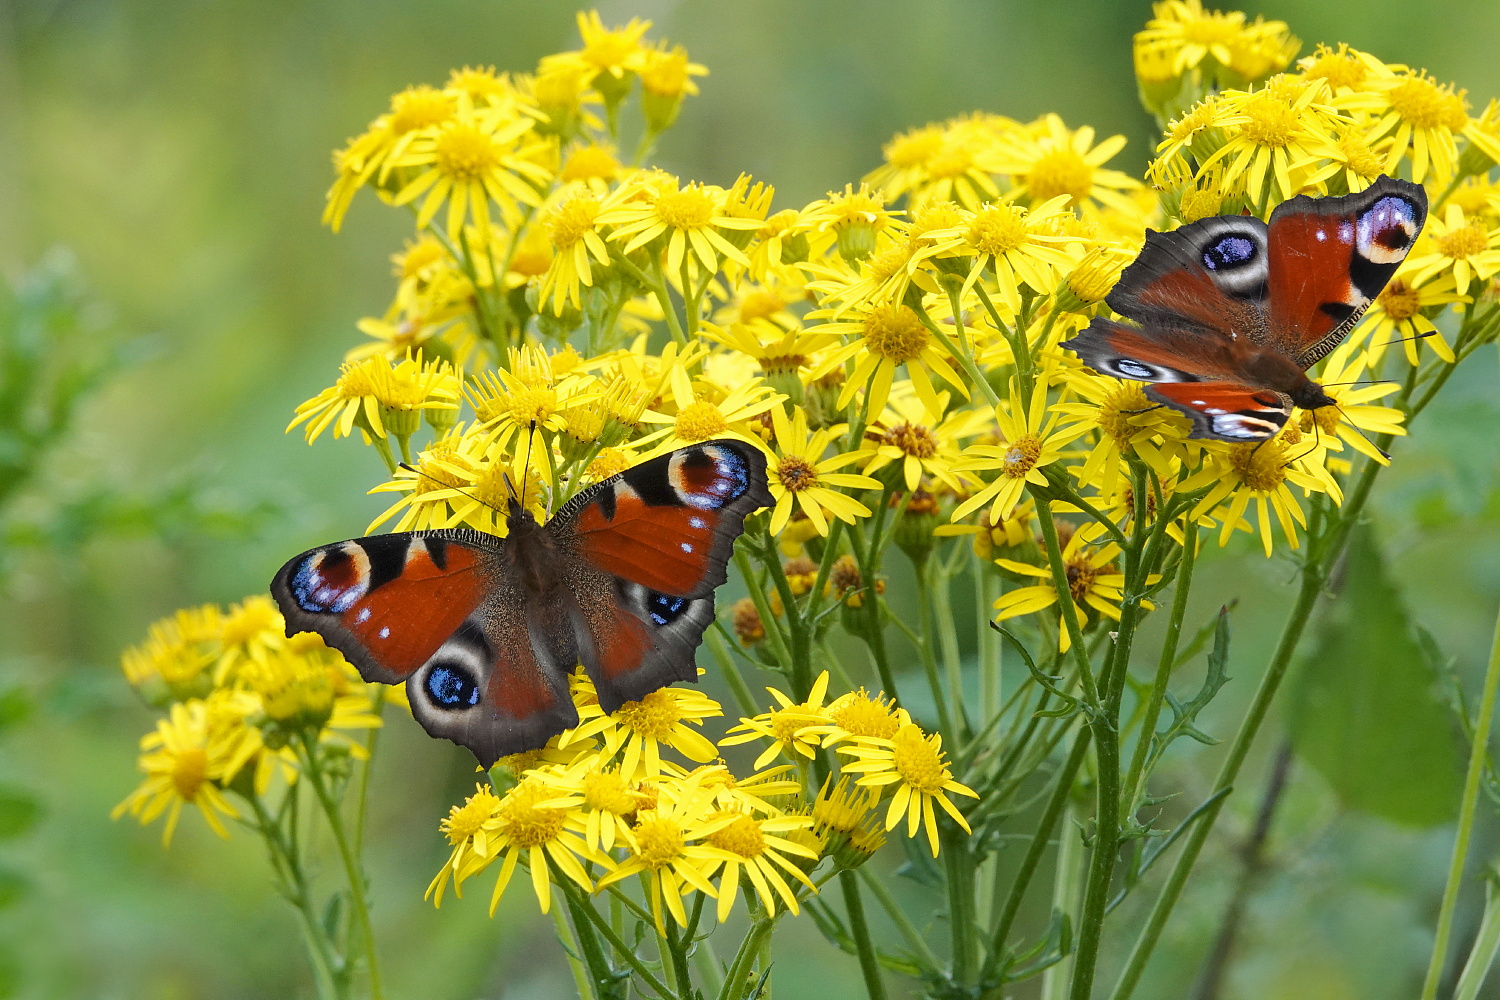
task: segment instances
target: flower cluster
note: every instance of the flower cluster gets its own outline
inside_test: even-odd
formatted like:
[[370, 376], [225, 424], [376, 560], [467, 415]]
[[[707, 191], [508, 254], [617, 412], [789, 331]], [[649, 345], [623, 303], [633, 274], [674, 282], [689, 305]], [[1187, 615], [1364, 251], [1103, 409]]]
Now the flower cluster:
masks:
[[364, 755], [364, 748], [343, 732], [379, 727], [378, 707], [386, 697], [401, 697], [380, 685], [366, 685], [344, 658], [311, 632], [285, 637], [283, 619], [268, 596], [253, 596], [225, 610], [213, 605], [183, 610], [151, 626], [147, 641], [124, 652], [121, 664], [128, 681], [148, 704], [164, 713], [155, 730], [142, 738], [139, 765], [147, 778], [115, 810], [115, 818], [128, 812], [146, 824], [166, 813], [163, 844], [171, 842], [183, 805], [197, 806], [214, 832], [228, 836], [223, 820], [243, 817], [224, 793], [232, 792], [248, 802], [265, 796], [277, 772], [288, 782], [295, 781], [309, 759], [296, 750], [316, 745], [323, 759]]
[[[747, 777], [733, 774], [697, 727], [722, 715], [719, 704], [697, 692], [667, 687], [604, 716], [588, 679], [579, 673], [571, 688], [582, 722], [538, 751], [502, 759], [495, 772], [496, 787], [482, 785], [441, 823], [453, 850], [427, 892], [439, 905], [450, 882], [460, 895], [464, 882], [498, 862], [501, 867], [490, 898], [493, 914], [519, 863], [527, 867], [542, 912], [551, 908], [552, 886], [564, 879], [586, 892], [603, 891], [634, 874], [645, 879], [651, 917], [660, 930], [665, 914], [687, 927], [684, 899], [696, 892], [715, 899], [720, 923], [730, 914], [743, 873], [765, 911], [799, 913], [799, 899], [817, 891], [811, 876], [828, 859], [834, 872], [861, 866], [884, 842], [884, 833], [906, 820], [908, 837], [924, 831], [934, 857], [939, 849], [937, 818], [939, 809], [967, 833], [967, 822], [949, 795], [976, 795], [954, 778], [938, 735], [926, 733], [886, 697], [854, 691], [825, 704], [829, 675], [819, 676], [805, 701], [794, 703], [779, 689], [768, 689], [780, 707], [742, 721], [718, 744], [722, 748], [763, 741], [764, 751]], [[819, 757], [829, 747], [838, 763]]]

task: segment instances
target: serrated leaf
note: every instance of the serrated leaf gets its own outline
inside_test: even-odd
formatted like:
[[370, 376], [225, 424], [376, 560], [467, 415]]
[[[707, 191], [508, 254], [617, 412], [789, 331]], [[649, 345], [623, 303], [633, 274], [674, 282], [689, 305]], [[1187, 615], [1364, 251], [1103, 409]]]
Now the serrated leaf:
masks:
[[1351, 539], [1341, 596], [1334, 601], [1311, 654], [1303, 662], [1288, 697], [1293, 744], [1300, 758], [1324, 776], [1347, 807], [1409, 826], [1422, 827], [1444, 823], [1455, 814], [1460, 784], [1459, 757], [1450, 716], [1441, 702], [1432, 651], [1424, 649], [1369, 530], [1361, 528]]
[[34, 796], [22, 789], [9, 786], [0, 788], [0, 840], [8, 839], [20, 836], [28, 832], [35, 826], [41, 815], [40, 805]]

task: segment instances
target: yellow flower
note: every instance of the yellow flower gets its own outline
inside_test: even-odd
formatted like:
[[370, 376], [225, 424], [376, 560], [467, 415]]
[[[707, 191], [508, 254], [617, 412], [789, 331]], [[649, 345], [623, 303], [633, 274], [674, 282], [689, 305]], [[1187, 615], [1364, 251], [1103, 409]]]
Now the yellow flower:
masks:
[[655, 808], [641, 810], [632, 829], [634, 842], [627, 857], [614, 869], [599, 879], [599, 889], [635, 874], [644, 874], [648, 881], [651, 909], [658, 931], [664, 931], [663, 905], [681, 927], [688, 923], [682, 900], [683, 893], [697, 890], [712, 898], [717, 894], [708, 877], [725, 858], [719, 849], [695, 842], [713, 831], [707, 820], [713, 813], [712, 796], [691, 777], [665, 786]]
[[705, 719], [723, 716], [721, 705], [701, 692], [677, 687], [664, 687], [648, 694], [639, 700], [624, 703], [615, 713], [607, 716], [597, 702], [579, 705], [580, 724], [563, 737], [559, 745], [565, 747], [577, 741], [598, 737], [604, 745], [597, 758], [601, 764], [620, 756], [619, 772], [626, 781], [633, 781], [662, 773], [664, 765], [661, 755], [663, 745], [694, 761], [702, 763], [717, 758], [717, 751], [712, 743], [687, 724], [701, 727]]
[[537, 187], [550, 180], [550, 172], [536, 160], [544, 147], [540, 138], [532, 135], [533, 118], [499, 109], [476, 109], [470, 101], [461, 99], [455, 117], [414, 139], [403, 154], [391, 158], [387, 165], [414, 175], [392, 199], [397, 206], [422, 198], [416, 220], [417, 228], [425, 228], [446, 202], [446, 230], [451, 240], [458, 241], [466, 220], [471, 218], [481, 234], [487, 236], [491, 226], [490, 203], [493, 199], [506, 226], [515, 228], [523, 218], [521, 206], [533, 209], [542, 203]]
[[[856, 868], [867, 860], [885, 843], [885, 834], [875, 810], [880, 798], [880, 788], [851, 784], [848, 775], [841, 775], [834, 784], [832, 778], [826, 779], [811, 810], [814, 821], [814, 830], [824, 841], [824, 850], [839, 868]], [[893, 727], [889, 736], [894, 736], [899, 727]]]
[[1456, 359], [1443, 333], [1432, 322], [1426, 311], [1440, 309], [1452, 303], [1472, 301], [1471, 297], [1454, 292], [1453, 275], [1440, 270], [1432, 273], [1425, 281], [1414, 280], [1412, 262], [1408, 261], [1379, 294], [1348, 342], [1365, 345], [1368, 368], [1378, 371], [1386, 349], [1394, 343], [1401, 342], [1407, 362], [1414, 366], [1420, 362], [1420, 346], [1425, 345], [1442, 360], [1451, 364]]
[[825, 323], [812, 328], [810, 332], [858, 336], [855, 340], [829, 352], [809, 377], [818, 378], [843, 365], [850, 358], [856, 359], [854, 369], [840, 392], [836, 405], [841, 410], [848, 406], [860, 388], [867, 388], [868, 413], [880, 413], [886, 405], [897, 369], [904, 366], [918, 396], [930, 412], [939, 412], [938, 396], [928, 372], [932, 371], [967, 397], [968, 391], [943, 349], [912, 308], [904, 304], [877, 304], [864, 309], [858, 309], [847, 319]]
[[1481, 217], [1470, 222], [1459, 205], [1448, 203], [1442, 217], [1429, 217], [1425, 230], [1407, 263], [1411, 282], [1421, 284], [1441, 271], [1451, 268], [1456, 291], [1460, 295], [1467, 294], [1471, 278], [1486, 281], [1500, 270], [1500, 227], [1488, 228]]
[[1301, 44], [1290, 34], [1284, 21], [1264, 21], [1259, 15], [1253, 23], [1248, 23], [1244, 13], [1204, 10], [1200, 0], [1167, 0], [1153, 4], [1154, 18], [1134, 37], [1137, 50], [1145, 46], [1171, 55], [1171, 72], [1178, 77], [1198, 68], [1221, 78], [1226, 69], [1241, 83], [1257, 79], [1286, 67]]
[[584, 46], [582, 50], [544, 57], [540, 64], [543, 71], [563, 66], [578, 65], [595, 74], [592, 83], [609, 99], [616, 101], [622, 98], [630, 77], [639, 67], [645, 51], [642, 38], [653, 22], [633, 18], [624, 26], [606, 29], [597, 11], [577, 12], [576, 21]]
[[[1287, 443], [1284, 430], [1281, 435], [1258, 444], [1230, 445], [1224, 450], [1205, 451], [1205, 459], [1200, 469], [1178, 486], [1181, 492], [1192, 492], [1207, 486], [1212, 487], [1190, 514], [1195, 518], [1211, 513], [1221, 521], [1220, 545], [1226, 544], [1231, 534], [1238, 529], [1254, 530], [1243, 518], [1252, 500], [1256, 506], [1258, 530], [1266, 557], [1274, 551], [1271, 518], [1274, 514], [1290, 547], [1295, 550], [1299, 545], [1297, 525], [1306, 526], [1305, 516], [1299, 503], [1289, 490], [1288, 483], [1310, 490], [1326, 492], [1324, 479], [1293, 466], [1292, 461], [1300, 447]], [[1224, 512], [1216, 512], [1215, 508], [1227, 503]]]
[[821, 534], [827, 534], [828, 522], [824, 512], [851, 524], [859, 517], [868, 517], [872, 513], [866, 506], [838, 489], [880, 489], [879, 481], [863, 475], [835, 472], [840, 468], [860, 461], [868, 454], [863, 451], [836, 454], [827, 458], [822, 457], [840, 428], [825, 428], [809, 435], [805, 410], [794, 406], [790, 421], [782, 405], [771, 411], [777, 455], [768, 471], [770, 490], [776, 501], [770, 525], [771, 534], [778, 534], [784, 529], [795, 507], [800, 508]]
[[501, 868], [491, 898], [489, 912], [492, 917], [519, 861], [525, 856], [541, 912], [549, 912], [551, 902], [549, 860], [566, 876], [588, 892], [594, 887], [579, 858], [607, 865], [608, 858], [589, 849], [580, 836], [583, 825], [577, 797], [563, 795], [534, 775], [527, 775], [495, 804], [485, 797], [483, 789], [450, 816], [446, 824], [450, 843], [466, 832], [469, 838], [455, 842], [455, 852], [428, 889], [439, 904], [448, 875], [451, 871], [456, 893], [461, 895], [462, 882], [478, 874], [503, 855]]
[[893, 199], [909, 193], [912, 206], [920, 206], [936, 201], [953, 201], [970, 208], [976, 208], [984, 201], [998, 197], [1000, 192], [991, 174], [999, 172], [995, 162], [997, 143], [1002, 137], [1019, 128], [1013, 121], [995, 116], [974, 115], [953, 119], [939, 125], [934, 124], [897, 136], [884, 147], [886, 163], [863, 179]]
[[770, 740], [770, 745], [755, 761], [754, 766], [761, 769], [780, 752], [795, 760], [798, 755], [808, 759], [814, 758], [820, 745], [823, 731], [829, 720], [822, 703], [827, 691], [829, 676], [824, 670], [815, 681], [805, 701], [796, 703], [778, 689], [771, 687], [766, 688], [779, 705], [775, 710], [750, 718], [741, 718], [740, 724], [730, 729], [727, 736], [719, 742], [721, 747], [739, 745], [763, 738]]
[[829, 192], [826, 199], [809, 204], [802, 212], [802, 223], [818, 236], [813, 252], [822, 253], [830, 243], [834, 243], [845, 261], [852, 264], [867, 257], [874, 251], [880, 235], [890, 228], [898, 212], [885, 208], [885, 196], [862, 183], [857, 190], [849, 183], [842, 192]]
[[719, 271], [720, 255], [748, 268], [751, 261], [728, 237], [735, 232], [759, 230], [762, 220], [732, 216], [725, 211], [725, 190], [696, 183], [664, 190], [642, 183], [623, 187], [600, 215], [598, 221], [614, 227], [610, 240], [623, 243], [622, 252], [628, 254], [661, 238], [662, 265], [670, 280], [688, 283], [687, 272], [689, 261], [695, 261], [707, 275]]
[[[961, 456], [957, 440], [978, 433], [985, 422], [983, 412], [961, 408], [947, 410], [950, 397], [946, 391], [938, 394], [939, 409], [930, 412], [913, 391], [909, 383], [898, 383], [894, 388], [885, 412], [867, 426], [865, 438], [875, 445], [875, 452], [862, 471], [868, 475], [899, 461], [899, 481], [907, 491], [916, 490], [924, 474], [940, 481], [956, 492], [963, 490], [965, 477], [954, 471]], [[938, 419], [934, 414], [948, 414]]]
[[222, 789], [259, 749], [259, 743], [244, 739], [242, 734], [211, 726], [208, 703], [198, 699], [172, 705], [168, 717], [158, 721], [156, 731], [141, 738], [140, 768], [147, 776], [143, 783], [111, 812], [115, 820], [128, 811], [145, 826], [166, 812], [167, 817], [163, 832], [163, 846], [169, 846], [184, 804], [197, 806], [212, 830], [224, 839], [229, 835], [220, 817], [238, 818], [239, 814], [223, 795]]
[[1097, 434], [1097, 440], [1083, 465], [1069, 468], [1082, 486], [1093, 486], [1103, 493], [1112, 493], [1120, 489], [1124, 474], [1125, 455], [1132, 454], [1144, 461], [1160, 478], [1170, 475], [1170, 459], [1191, 429], [1185, 417], [1148, 399], [1141, 383], [1114, 379], [1076, 368], [1065, 375], [1070, 390], [1082, 398], [1078, 402], [1067, 401], [1056, 404], [1052, 411], [1063, 417], [1078, 420], [1068, 429]]
[[1094, 128], [1086, 126], [1071, 133], [1057, 114], [1046, 114], [1032, 128], [1017, 131], [1001, 143], [996, 167], [1001, 172], [1011, 174], [1033, 205], [1041, 204], [1063, 195], [1068, 196], [1067, 206], [1077, 208], [1088, 199], [1122, 210], [1131, 210], [1131, 202], [1121, 193], [1140, 188], [1140, 182], [1119, 171], [1102, 169], [1127, 144], [1124, 135], [1116, 135], [1091, 148], [1095, 135]]
[[451, 366], [440, 360], [424, 362], [419, 355], [403, 359], [393, 366], [387, 357], [377, 356], [344, 365], [337, 383], [297, 407], [295, 419], [287, 426], [287, 432], [306, 422], [306, 440], [311, 443], [332, 425], [335, 438], [348, 436], [356, 426], [372, 437], [385, 438], [387, 433], [386, 423], [395, 420], [390, 433], [409, 436], [417, 430], [421, 411], [433, 409], [457, 410], [460, 381]]
[[[1397, 408], [1379, 405], [1372, 402], [1399, 390], [1396, 382], [1357, 383], [1370, 365], [1368, 349], [1361, 351], [1357, 342], [1347, 341], [1326, 359], [1317, 381], [1335, 404], [1294, 414], [1304, 435], [1311, 434], [1319, 451], [1342, 450], [1341, 440], [1378, 463], [1388, 464], [1388, 459], [1367, 439], [1366, 434], [1405, 435], [1405, 413]], [[1324, 489], [1339, 502], [1343, 498], [1336, 481], [1330, 481]], [[1303, 467], [1316, 476], [1322, 463], [1322, 455]]]
[[822, 746], [826, 748], [848, 741], [867, 737], [883, 739], [891, 739], [901, 726], [911, 721], [905, 710], [899, 708], [881, 692], [871, 695], [864, 688], [840, 696], [828, 705], [824, 713], [829, 721], [819, 728], [823, 735]]
[[1054, 430], [1055, 415], [1046, 414], [1046, 393], [1039, 379], [1028, 411], [1022, 412], [1013, 390], [1011, 404], [1003, 403], [994, 410], [1001, 438], [999, 445], [974, 444], [963, 452], [964, 460], [954, 467], [959, 471], [997, 473], [992, 481], [957, 507], [950, 518], [955, 522], [988, 502], [990, 523], [995, 524], [1009, 515], [1021, 498], [1027, 482], [1045, 486], [1047, 480], [1041, 469], [1061, 458], [1061, 447], [1084, 432], [1084, 425]]
[[1234, 179], [1235, 190], [1243, 193], [1251, 205], [1259, 209], [1297, 194], [1305, 181], [1303, 174], [1314, 161], [1341, 156], [1334, 138], [1345, 119], [1323, 101], [1331, 96], [1321, 81], [1286, 75], [1273, 78], [1257, 91], [1225, 91], [1216, 99], [1214, 124], [1223, 131], [1224, 145], [1201, 161], [1199, 176], [1223, 160], [1225, 177]]
[[791, 914], [798, 914], [799, 908], [794, 892], [783, 876], [783, 870], [811, 891], [816, 889], [804, 873], [787, 856], [817, 860], [816, 852], [775, 834], [808, 829], [814, 824], [811, 816], [756, 817], [744, 812], [725, 810], [711, 817], [708, 822], [709, 830], [703, 842], [720, 853], [704, 871], [709, 877], [722, 864], [718, 885], [717, 918], [721, 923], [727, 920], [736, 897], [742, 873], [749, 879], [767, 913], [775, 913], [779, 901]]
[[1023, 283], [1041, 295], [1051, 293], [1056, 286], [1058, 269], [1071, 267], [1073, 261], [1064, 248], [1079, 241], [1074, 237], [1057, 234], [1056, 227], [1066, 211], [1071, 195], [1060, 194], [1029, 209], [1009, 202], [996, 202], [983, 206], [969, 216], [960, 251], [975, 258], [963, 285], [965, 295], [988, 267], [996, 275], [1000, 298], [1014, 314], [1021, 306], [1020, 288]]
[[895, 786], [885, 817], [885, 830], [893, 829], [904, 816], [907, 820], [907, 836], [914, 839], [920, 826], [925, 829], [932, 854], [935, 858], [939, 851], [935, 802], [967, 833], [971, 832], [968, 823], [949, 798], [948, 792], [978, 799], [978, 794], [954, 779], [942, 752], [940, 734], [925, 735], [916, 724], [906, 723], [889, 739], [865, 737], [838, 748], [838, 752], [852, 756], [856, 760], [842, 764], [843, 773], [861, 775], [855, 783], [865, 787]]
[[726, 393], [719, 387], [700, 378], [696, 387], [686, 371], [686, 364], [672, 367], [669, 376], [671, 398], [677, 413], [671, 415], [647, 410], [642, 419], [646, 423], [670, 425], [641, 438], [639, 444], [655, 444], [654, 454], [713, 438], [728, 437], [744, 441], [764, 450], [765, 442], [751, 429], [752, 418], [770, 410], [786, 399], [786, 395], [776, 392], [760, 378], [753, 378], [740, 383]]
[[566, 305], [580, 309], [580, 285], [593, 287], [594, 279], [590, 257], [606, 268], [610, 265], [610, 257], [599, 228], [598, 217], [602, 209], [601, 203], [594, 193], [585, 191], [575, 194], [547, 210], [539, 221], [554, 250], [554, 256], [538, 290], [538, 298], [541, 303], [548, 304], [555, 315], [561, 315]]
[[171, 617], [152, 624], [145, 643], [128, 648], [122, 655], [122, 668], [128, 682], [139, 690], [144, 698], [157, 705], [206, 696], [214, 681], [214, 668], [222, 654], [221, 635], [224, 617], [216, 605], [205, 605], [198, 608], [179, 610]]
[[1365, 90], [1383, 95], [1385, 107], [1371, 138], [1393, 133], [1394, 139], [1386, 155], [1385, 172], [1393, 174], [1403, 157], [1411, 158], [1411, 179], [1420, 184], [1426, 177], [1429, 165], [1439, 182], [1451, 179], [1457, 168], [1458, 153], [1455, 139], [1469, 124], [1464, 90], [1455, 91], [1452, 85], [1440, 85], [1424, 71], [1406, 70], [1366, 81]]
[[[1085, 531], [1073, 533], [1062, 553], [1070, 598], [1080, 629], [1086, 624], [1085, 604], [1099, 614], [1115, 620], [1119, 620], [1124, 577], [1112, 565], [1120, 552], [1119, 546], [1111, 543], [1096, 548], [1089, 544]], [[1038, 578], [1041, 583], [1005, 592], [994, 604], [998, 620], [1034, 613], [1058, 604], [1059, 598], [1050, 567], [1042, 567], [1005, 558], [995, 559], [997, 565], [1021, 576]], [[1067, 652], [1071, 647], [1071, 637], [1060, 611], [1058, 623], [1059, 652]], [[1142, 607], [1152, 608], [1150, 601], [1142, 601]]]

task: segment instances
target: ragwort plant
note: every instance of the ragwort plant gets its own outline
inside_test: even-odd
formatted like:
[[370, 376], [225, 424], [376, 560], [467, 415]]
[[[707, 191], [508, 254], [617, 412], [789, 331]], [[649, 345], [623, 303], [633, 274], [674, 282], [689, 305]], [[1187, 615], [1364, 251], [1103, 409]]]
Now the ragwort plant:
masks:
[[[776, 206], [771, 185], [744, 175], [727, 188], [675, 177], [647, 161], [706, 71], [637, 20], [616, 29], [580, 14], [581, 49], [546, 57], [530, 75], [464, 67], [441, 86], [410, 87], [338, 154], [324, 221], [335, 230], [362, 191], [413, 218], [389, 309], [366, 319], [336, 383], [299, 407], [290, 428], [373, 447], [393, 502], [369, 530], [471, 527], [498, 533], [513, 485], [538, 515], [641, 459], [711, 437], [735, 437], [767, 453], [774, 507], [750, 518], [733, 560], [748, 597], [723, 610], [705, 645], [742, 718], [695, 689], [665, 688], [605, 716], [581, 671], [572, 682], [581, 724], [536, 751], [504, 759], [439, 825], [452, 850], [427, 892], [434, 905], [484, 884], [491, 914], [519, 872], [554, 923], [582, 997], [747, 998], [762, 992], [775, 959], [772, 931], [783, 920], [812, 920], [833, 947], [856, 956], [870, 998], [886, 997], [892, 971], [939, 997], [1004, 997], [1008, 984], [1044, 975], [1047, 996], [1093, 997], [1103, 927], [1120, 901], [1150, 883], [1155, 893], [1111, 996], [1130, 997], [1226, 800], [1389, 450], [1465, 360], [1500, 331], [1494, 276], [1500, 269], [1500, 103], [1472, 118], [1463, 91], [1343, 45], [1301, 58], [1286, 25], [1166, 0], [1134, 42], [1137, 84], [1163, 135], [1144, 180], [1108, 167], [1126, 141], [1046, 115], [1027, 123], [982, 111], [897, 134], [870, 175], [804, 207]], [[367, 782], [383, 705], [400, 694], [367, 684], [311, 634], [286, 637], [274, 606], [255, 596], [234, 608], [179, 611], [124, 657], [127, 677], [165, 715], [142, 745], [145, 783], [119, 807], [171, 833], [185, 804], [223, 835], [236, 823], [264, 839], [278, 887], [299, 913], [321, 996], [383, 995], [360, 858]], [[1190, 439], [1184, 418], [1149, 404], [1138, 385], [1094, 374], [1059, 346], [1089, 322], [1150, 228], [1166, 229], [1215, 214], [1267, 214], [1289, 196], [1360, 191], [1385, 172], [1428, 187], [1429, 227], [1364, 321], [1314, 373], [1339, 405], [1295, 414], [1272, 440], [1253, 446]], [[1226, 680], [1228, 613], [1184, 639], [1195, 563], [1242, 531], [1296, 562], [1296, 600], [1208, 794], [1171, 830], [1153, 827], [1166, 791], [1151, 781], [1165, 750], [1181, 737], [1213, 743], [1196, 719]], [[892, 850], [940, 894], [939, 920], [907, 912], [867, 862]], [[330, 905], [317, 902], [303, 855], [314, 816], [332, 832], [346, 876]], [[1038, 927], [1021, 918], [1045, 855], [1060, 842], [1051, 920]], [[915, 621], [886, 602], [890, 558], [910, 562]], [[1207, 673], [1194, 693], [1173, 670], [1206, 646]], [[1158, 648], [1135, 648], [1148, 614], [1166, 618]], [[884, 911], [897, 936], [877, 941], [869, 908]], [[770, 671], [769, 702], [753, 692], [746, 671]], [[960, 587], [990, 614], [955, 616]], [[917, 671], [898, 670], [899, 636], [916, 651]], [[725, 942], [724, 921], [742, 908], [741, 937]]]

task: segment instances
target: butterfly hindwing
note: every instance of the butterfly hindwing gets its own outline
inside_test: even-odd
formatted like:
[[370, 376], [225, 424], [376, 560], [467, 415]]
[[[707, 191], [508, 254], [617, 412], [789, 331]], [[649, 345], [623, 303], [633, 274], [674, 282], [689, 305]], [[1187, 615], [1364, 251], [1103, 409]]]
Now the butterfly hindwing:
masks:
[[720, 439], [692, 445], [645, 462], [590, 488], [563, 507], [547, 526], [561, 549], [574, 555], [569, 588], [575, 597], [579, 651], [607, 711], [676, 680], [696, 680], [693, 654], [713, 616], [713, 590], [727, 579], [727, 564], [748, 513], [774, 503], [766, 483], [766, 460], [759, 450], [738, 440]]
[[1231, 377], [1235, 369], [1237, 346], [1235, 342], [1215, 335], [1189, 331], [1180, 327], [1156, 326], [1137, 328], [1096, 316], [1085, 329], [1061, 346], [1073, 350], [1090, 367], [1099, 373], [1133, 381], [1179, 383]]
[[1288, 398], [1271, 390], [1227, 381], [1200, 381], [1157, 384], [1147, 387], [1147, 396], [1188, 416], [1194, 425], [1189, 437], [1241, 442], [1267, 440], [1280, 431], [1289, 417], [1292, 405]]
[[1363, 192], [1340, 197], [1318, 198], [1299, 196], [1283, 202], [1273, 211], [1269, 226], [1268, 308], [1272, 342], [1307, 368], [1333, 350], [1341, 342], [1392, 277], [1422, 230], [1427, 212], [1427, 195], [1420, 185], [1383, 176]]

